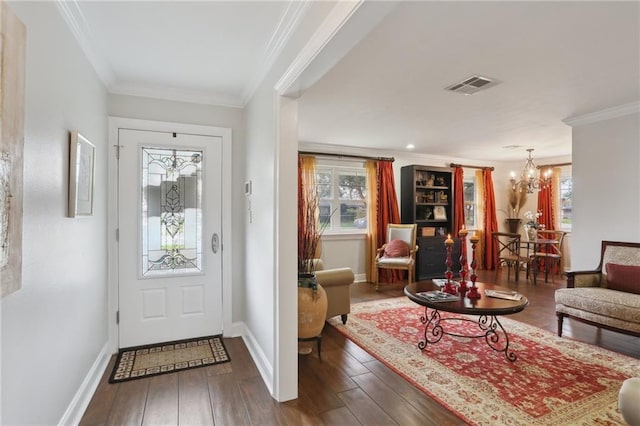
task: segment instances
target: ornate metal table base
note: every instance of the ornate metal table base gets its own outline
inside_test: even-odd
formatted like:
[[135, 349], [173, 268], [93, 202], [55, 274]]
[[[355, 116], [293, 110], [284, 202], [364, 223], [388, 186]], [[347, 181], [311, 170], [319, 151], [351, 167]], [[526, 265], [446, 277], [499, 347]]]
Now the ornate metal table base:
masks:
[[516, 354], [509, 351], [509, 341], [508, 334], [495, 315], [481, 315], [478, 317], [477, 324], [481, 334], [473, 335], [463, 335], [445, 331], [443, 324], [449, 321], [469, 322], [474, 323], [477, 322], [466, 318], [441, 318], [439, 311], [433, 308], [429, 316], [429, 308], [425, 307], [425, 314], [419, 318], [425, 326], [424, 335], [424, 340], [419, 341], [418, 346], [420, 350], [425, 350], [428, 344], [435, 344], [445, 335], [470, 338], [484, 338], [490, 348], [498, 352], [503, 352], [509, 361], [514, 362], [517, 358]]

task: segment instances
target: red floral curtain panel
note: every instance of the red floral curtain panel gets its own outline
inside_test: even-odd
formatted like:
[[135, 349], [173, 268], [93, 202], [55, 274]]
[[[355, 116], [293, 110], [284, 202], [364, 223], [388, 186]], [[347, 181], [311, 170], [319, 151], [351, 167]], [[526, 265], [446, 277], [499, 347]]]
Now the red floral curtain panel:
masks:
[[485, 202], [485, 217], [483, 238], [485, 247], [484, 262], [485, 269], [490, 270], [495, 269], [496, 265], [496, 261], [495, 257], [496, 249], [495, 244], [493, 240], [492, 233], [498, 231], [496, 212], [496, 207], [493, 182], [492, 177], [492, 171], [489, 169], [483, 169], [483, 178], [485, 194], [484, 198]]
[[[393, 171], [393, 165], [392, 161], [386, 160], [379, 160], [377, 166], [378, 198], [377, 221], [378, 249], [386, 242], [387, 234], [387, 225], [390, 223], [400, 223], [400, 217], [397, 197], [395, 189], [395, 181]], [[381, 269], [379, 277], [381, 281], [393, 282], [401, 279], [405, 271]]]

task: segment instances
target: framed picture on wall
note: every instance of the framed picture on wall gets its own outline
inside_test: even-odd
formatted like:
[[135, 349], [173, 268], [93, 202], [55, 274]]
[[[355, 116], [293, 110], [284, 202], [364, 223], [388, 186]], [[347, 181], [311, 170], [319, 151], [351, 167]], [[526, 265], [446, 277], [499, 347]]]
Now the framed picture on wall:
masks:
[[447, 220], [447, 218], [445, 206], [435, 206], [434, 209], [434, 219], [437, 220]]
[[72, 131], [70, 139], [69, 189], [68, 210], [69, 217], [84, 216], [91, 216], [93, 212], [94, 175], [95, 159], [95, 146], [87, 139], [77, 131]]

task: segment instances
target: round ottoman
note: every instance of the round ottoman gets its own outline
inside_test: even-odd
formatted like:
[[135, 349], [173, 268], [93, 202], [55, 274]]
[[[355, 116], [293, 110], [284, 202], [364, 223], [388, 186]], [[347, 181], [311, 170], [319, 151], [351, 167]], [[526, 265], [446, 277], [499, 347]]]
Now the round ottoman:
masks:
[[629, 378], [624, 381], [619, 392], [619, 408], [624, 420], [631, 426], [640, 426], [640, 378]]

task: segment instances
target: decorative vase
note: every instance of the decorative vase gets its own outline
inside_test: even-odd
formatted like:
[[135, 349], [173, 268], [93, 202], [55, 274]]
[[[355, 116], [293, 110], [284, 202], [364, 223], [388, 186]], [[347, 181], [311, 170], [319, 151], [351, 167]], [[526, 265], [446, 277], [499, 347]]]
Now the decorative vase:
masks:
[[533, 240], [537, 239], [537, 229], [533, 227], [529, 226], [526, 227], [526, 232], [527, 238], [529, 241], [533, 241]]
[[518, 231], [521, 221], [521, 219], [517, 218], [508, 218], [504, 221], [507, 223], [508, 231], [511, 233], [518, 233]]
[[636, 426], [640, 425], [640, 378], [628, 378], [623, 383], [619, 392], [619, 397], [618, 402], [620, 411], [624, 420], [631, 426]]
[[311, 274], [299, 274], [298, 281], [298, 337], [302, 339], [311, 338], [319, 336], [324, 326], [327, 310], [327, 298], [325, 290], [317, 282], [315, 275]]

